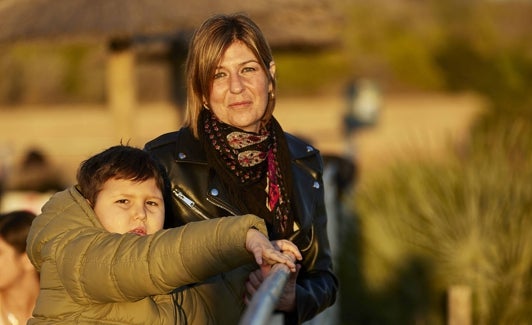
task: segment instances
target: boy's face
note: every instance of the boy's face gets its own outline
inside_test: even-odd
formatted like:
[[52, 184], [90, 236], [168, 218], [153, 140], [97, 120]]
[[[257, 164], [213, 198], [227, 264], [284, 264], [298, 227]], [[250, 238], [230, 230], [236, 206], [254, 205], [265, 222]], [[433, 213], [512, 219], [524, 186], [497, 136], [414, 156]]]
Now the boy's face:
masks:
[[134, 233], [140, 235], [152, 234], [163, 228], [165, 212], [162, 192], [156, 185], [155, 179], [152, 178], [145, 181], [139, 182], [122, 179], [108, 179], [104, 184], [96, 199], [94, 210], [96, 215], [106, 230], [110, 232], [123, 234], [126, 233]]

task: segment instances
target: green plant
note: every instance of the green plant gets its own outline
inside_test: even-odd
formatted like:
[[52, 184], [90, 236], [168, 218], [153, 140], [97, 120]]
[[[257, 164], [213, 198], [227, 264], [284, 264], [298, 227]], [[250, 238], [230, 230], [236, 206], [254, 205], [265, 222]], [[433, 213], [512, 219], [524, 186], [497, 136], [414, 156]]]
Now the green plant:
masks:
[[347, 64], [346, 57], [340, 51], [334, 50], [326, 51], [290, 52], [278, 52], [274, 53], [277, 70], [279, 90], [283, 95], [313, 95], [334, 89], [339, 87], [349, 76], [345, 68]]
[[[346, 284], [354, 290], [344, 294], [344, 298], [359, 302], [358, 308], [347, 312], [355, 315], [360, 323], [393, 323], [388, 319], [409, 319], [424, 320], [429, 323], [444, 323], [445, 317], [442, 306], [447, 288], [456, 284], [467, 285], [473, 290], [474, 324], [492, 324], [523, 323], [530, 319], [532, 302], [532, 163], [532, 122], [527, 106], [502, 118], [495, 109], [476, 124], [469, 143], [453, 150], [448, 159], [438, 161], [431, 159], [403, 162], [360, 186], [352, 203], [357, 214], [358, 230], [361, 238], [357, 267], [359, 274], [358, 278], [364, 285]], [[396, 315], [387, 318], [372, 312], [376, 310], [395, 311]], [[341, 276], [347, 274], [341, 268], [354, 267], [344, 265], [339, 268]], [[408, 309], [411, 315], [403, 315]]]

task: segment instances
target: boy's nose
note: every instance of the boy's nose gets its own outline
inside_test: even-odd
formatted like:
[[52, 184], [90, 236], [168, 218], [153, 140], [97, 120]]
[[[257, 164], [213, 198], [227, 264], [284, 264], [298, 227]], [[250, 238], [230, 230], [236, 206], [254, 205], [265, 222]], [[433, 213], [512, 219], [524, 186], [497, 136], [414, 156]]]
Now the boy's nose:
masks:
[[147, 218], [147, 214], [145, 209], [144, 206], [139, 206], [137, 207], [136, 208], [134, 214], [135, 219], [144, 220]]

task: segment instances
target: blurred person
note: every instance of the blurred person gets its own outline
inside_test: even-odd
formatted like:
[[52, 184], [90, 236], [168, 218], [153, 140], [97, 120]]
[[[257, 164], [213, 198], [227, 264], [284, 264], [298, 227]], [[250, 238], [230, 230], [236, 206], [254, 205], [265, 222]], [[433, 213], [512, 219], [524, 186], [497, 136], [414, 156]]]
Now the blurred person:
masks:
[[27, 151], [19, 165], [13, 166], [7, 175], [5, 191], [0, 206], [0, 211], [28, 210], [36, 214], [40, 213], [42, 205], [48, 200], [53, 193], [66, 188], [66, 183], [60, 169], [52, 163], [44, 152], [38, 149], [31, 149]]
[[378, 121], [379, 114], [382, 108], [382, 97], [381, 92], [376, 83], [368, 79], [363, 78], [358, 80], [351, 80], [346, 87], [346, 109], [344, 117], [344, 126], [347, 135], [364, 127], [374, 126]]
[[[223, 219], [227, 216], [251, 213], [260, 217], [266, 222], [270, 239], [288, 239], [294, 242], [302, 253], [303, 259], [298, 265], [298, 272], [292, 274], [276, 307], [277, 312], [283, 313], [286, 324], [298, 324], [312, 318], [335, 302], [338, 283], [334, 274], [327, 232], [327, 218], [324, 201], [322, 160], [319, 151], [302, 140], [284, 132], [273, 115], [276, 92], [276, 67], [269, 45], [259, 27], [245, 15], [215, 15], [205, 21], [195, 32], [190, 44], [186, 66], [187, 94], [187, 112], [183, 127], [178, 131], [162, 135], [146, 144], [145, 149], [155, 155], [164, 167], [171, 186], [172, 199], [170, 207], [175, 225], [189, 225], [201, 220]], [[268, 273], [267, 268], [260, 269], [250, 264], [200, 282], [189, 289], [198, 293], [209, 305], [216, 317], [213, 321], [222, 324], [236, 324], [250, 300]]]
[[30, 317], [36, 301], [39, 291], [39, 277], [37, 272], [31, 263], [26, 253], [26, 241], [29, 230], [35, 215], [31, 212], [23, 210], [18, 210], [5, 213], [0, 215], [0, 325], [12, 325], [25, 324]]
[[28, 150], [24, 156], [19, 167], [14, 169], [13, 174], [9, 179], [8, 188], [10, 190], [20, 191], [47, 192], [54, 192], [65, 189], [65, 185], [60, 170], [50, 162], [46, 154], [40, 149], [33, 148]]
[[[8, 176], [10, 173], [10, 168], [12, 157], [12, 151], [10, 146], [0, 143], [0, 213], [13, 211], [11, 209], [7, 210], [8, 209], [3, 209], [4, 204], [3, 203], [5, 199], [5, 193], [7, 184]], [[12, 209], [15, 210], [17, 209]]]
[[112, 324], [187, 324], [187, 319], [196, 324], [205, 324], [210, 311], [192, 291], [173, 289], [203, 280], [213, 275], [254, 261], [260, 265], [285, 263], [295, 272], [296, 267], [293, 260], [277, 251], [286, 250], [299, 257], [298, 249], [291, 242], [279, 240], [271, 243], [266, 236], [266, 226], [260, 218], [250, 215], [199, 222], [182, 227], [162, 230], [165, 217], [164, 182], [158, 165], [147, 152], [137, 148], [119, 145], [107, 149], [83, 162], [77, 172], [77, 185], [55, 194], [45, 205], [42, 213], [35, 219], [28, 236], [28, 256], [41, 275], [40, 294], [29, 324], [54, 324], [58, 322]]

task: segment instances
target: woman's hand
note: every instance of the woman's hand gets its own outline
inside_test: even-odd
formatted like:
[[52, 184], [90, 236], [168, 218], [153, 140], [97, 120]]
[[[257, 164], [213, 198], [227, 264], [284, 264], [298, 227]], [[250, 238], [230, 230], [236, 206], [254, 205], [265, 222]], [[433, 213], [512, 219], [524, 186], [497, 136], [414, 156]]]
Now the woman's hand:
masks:
[[[296, 289], [296, 285], [297, 277], [302, 265], [296, 265], [296, 269], [292, 270], [289, 278], [284, 288], [276, 308], [278, 310], [288, 312], [293, 311], [295, 307]], [[253, 296], [269, 273], [271, 269], [271, 265], [261, 265], [261, 268], [251, 272], [245, 285], [247, 293], [244, 299], [246, 304], [249, 304]], [[287, 240], [277, 240], [271, 242], [274, 248], [281, 252], [285, 256], [294, 262], [297, 260], [302, 260], [302, 256], [299, 250], [295, 244]]]
[[[282, 240], [271, 242], [261, 232], [256, 229], [250, 228], [247, 233], [246, 240], [246, 249], [254, 255], [256, 261], [259, 266], [270, 265], [278, 263], [286, 264], [292, 273], [296, 271], [295, 258], [301, 259], [301, 255], [296, 245], [286, 240]], [[285, 250], [288, 254], [282, 254]]]
[[[289, 312], [293, 311], [295, 307], [296, 293], [296, 285], [297, 277], [302, 265], [297, 265], [297, 268], [296, 272], [292, 272], [289, 277], [277, 304], [276, 310], [280, 311]], [[251, 272], [245, 285], [247, 293], [244, 298], [245, 303], [249, 304], [252, 298], [257, 291], [264, 280], [268, 275], [270, 267], [266, 267]]]

